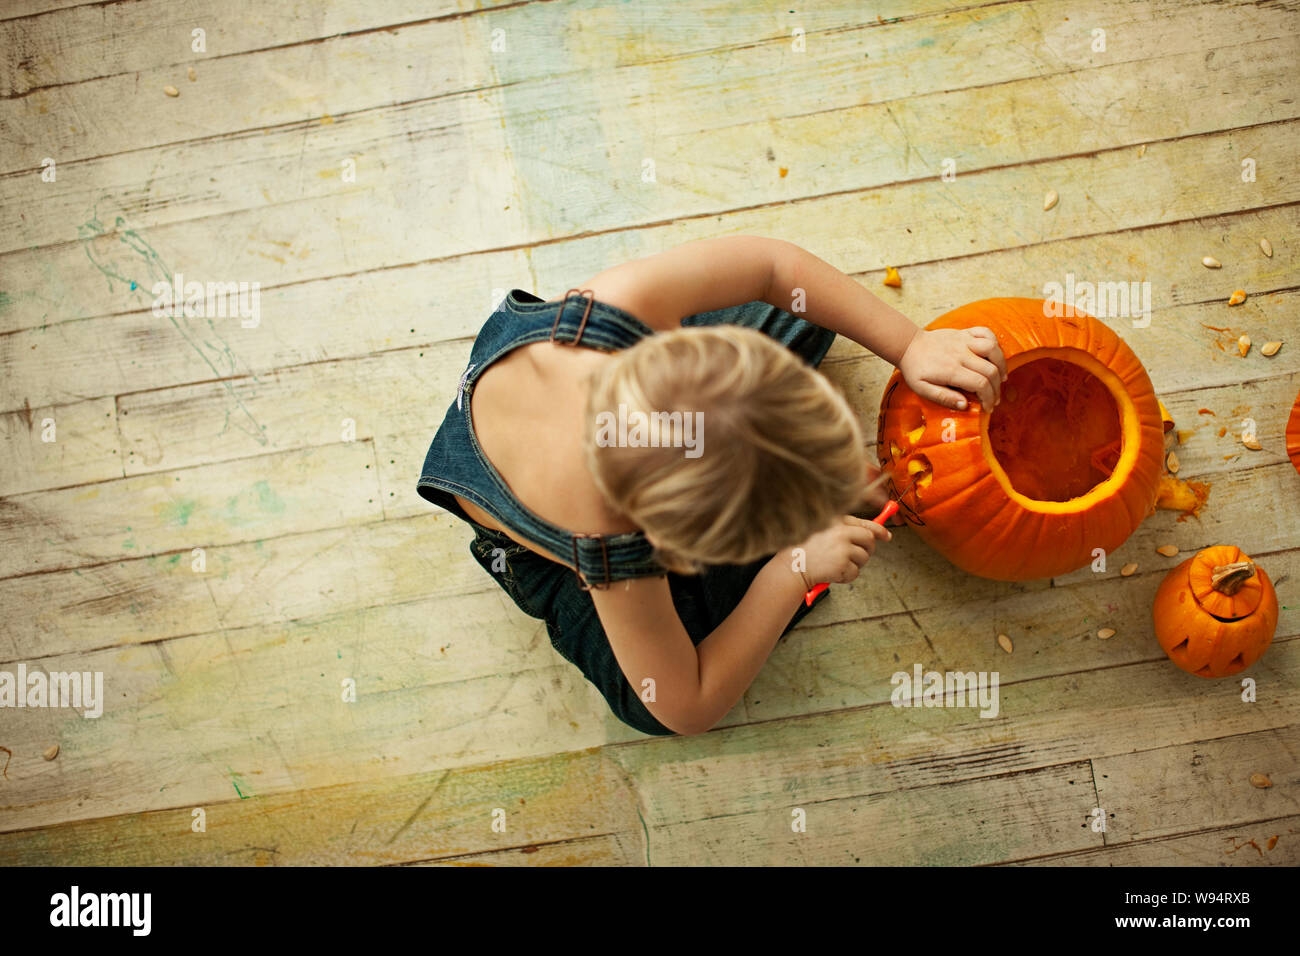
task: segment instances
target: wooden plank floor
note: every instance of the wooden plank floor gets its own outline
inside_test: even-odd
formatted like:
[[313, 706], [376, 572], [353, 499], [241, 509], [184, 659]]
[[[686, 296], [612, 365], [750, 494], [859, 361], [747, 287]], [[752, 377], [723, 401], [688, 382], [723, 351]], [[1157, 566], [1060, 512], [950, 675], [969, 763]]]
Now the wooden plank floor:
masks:
[[[728, 0], [623, 4], [609, 0], [260, 2], [12, 0], [0, 17], [0, 669], [103, 672], [104, 714], [95, 720], [66, 709], [0, 709], [0, 864], [830, 864], [1295, 865], [1300, 862], [1300, 478], [1285, 457], [1282, 423], [1300, 385], [1300, 3], [912, 0], [769, 6]], [[789, 238], [851, 274], [922, 324], [960, 303], [997, 295], [1042, 296], [1047, 281], [1149, 281], [1151, 325], [1106, 318], [1141, 358], [1184, 435], [1181, 474], [1214, 486], [1199, 521], [1158, 512], [1097, 572], [1011, 585], [965, 576], [905, 532], [780, 644], [742, 702], [710, 734], [653, 740], [628, 729], [468, 556], [468, 528], [415, 496], [417, 472], [484, 318], [511, 286], [551, 297], [609, 265], [701, 237], [742, 233]], [[1236, 543], [1271, 572], [1284, 610], [1249, 704], [1236, 681], [1200, 681], [1172, 667], [1153, 639], [1149, 605], [1170, 562], [1154, 549]], [[1000, 672], [1000, 713], [892, 707], [890, 675], [913, 667]], [[153, 316], [151, 287], [179, 273], [192, 280], [260, 283], [260, 321]], [[853, 401], [871, 435], [888, 365], [841, 338], [823, 368]], [[1286, 343], [1275, 357], [1235, 354], [1240, 333]], [[1245, 417], [1258, 421], [1259, 452], [1233, 438]], [[901, 291], [880, 286], [886, 264], [903, 271]]]

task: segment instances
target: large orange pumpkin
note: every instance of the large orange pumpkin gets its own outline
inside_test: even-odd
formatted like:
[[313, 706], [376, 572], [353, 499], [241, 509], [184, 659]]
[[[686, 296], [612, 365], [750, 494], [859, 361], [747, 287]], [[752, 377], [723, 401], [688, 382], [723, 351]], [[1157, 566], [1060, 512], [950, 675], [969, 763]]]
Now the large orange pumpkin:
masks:
[[878, 421], [877, 454], [883, 469], [890, 471], [895, 492], [916, 478], [902, 498], [900, 511], [921, 537], [958, 567], [976, 575], [1001, 580], [1022, 580], [1060, 575], [1092, 562], [1097, 548], [1114, 551], [1153, 510], [1163, 459], [1163, 427], [1159, 404], [1145, 369], [1127, 345], [1100, 321], [1079, 312], [1061, 317], [1045, 314], [1048, 304], [1037, 298], [994, 298], [963, 305], [931, 322], [927, 329], [985, 326], [994, 331], [1009, 367], [1000, 403], [990, 411], [971, 398], [965, 411], [950, 410], [916, 395], [895, 371], [886, 388]]
[[1300, 473], [1300, 394], [1298, 394], [1285, 429], [1286, 449], [1289, 457], [1296, 469]]
[[1157, 591], [1152, 611], [1157, 639], [1169, 658], [1184, 671], [1206, 678], [1226, 677], [1240, 672], [1257, 661], [1272, 641], [1278, 620], [1278, 603], [1270, 577], [1235, 546], [1213, 546], [1202, 550], [1170, 571]]

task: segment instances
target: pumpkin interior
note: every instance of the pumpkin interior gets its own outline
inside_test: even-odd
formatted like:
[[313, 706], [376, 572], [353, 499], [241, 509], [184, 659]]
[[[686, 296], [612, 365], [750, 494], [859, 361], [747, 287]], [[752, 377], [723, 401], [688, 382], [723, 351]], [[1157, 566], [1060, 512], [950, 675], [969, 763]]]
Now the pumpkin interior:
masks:
[[989, 447], [1013, 488], [1028, 499], [1061, 502], [1079, 498], [1110, 477], [1119, 460], [1122, 447], [1122, 422], [1115, 399], [1107, 385], [1079, 364], [1059, 358], [1045, 357], [1028, 361], [1010, 370], [1002, 388], [1002, 401], [991, 411], [988, 422]]

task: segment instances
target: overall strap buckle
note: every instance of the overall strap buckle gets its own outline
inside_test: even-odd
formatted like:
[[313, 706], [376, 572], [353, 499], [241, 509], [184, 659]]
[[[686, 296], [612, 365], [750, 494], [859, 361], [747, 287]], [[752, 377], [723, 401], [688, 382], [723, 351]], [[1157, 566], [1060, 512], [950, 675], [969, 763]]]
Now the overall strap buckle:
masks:
[[[574, 346], [578, 345], [586, 326], [594, 301], [594, 295], [591, 290], [580, 290], [573, 287], [566, 292], [557, 313], [551, 332], [549, 341], [564, 345]], [[581, 297], [586, 297], [587, 302], [574, 338], [570, 341], [558, 340], [556, 336], [565, 307], [571, 295], [576, 293]]]
[[[603, 536], [599, 534], [591, 534], [575, 533], [572, 537], [572, 552], [574, 569], [577, 576], [579, 588], [584, 591], [609, 589], [610, 584], [608, 551], [606, 542]], [[578, 538], [595, 539], [600, 543], [603, 563], [603, 581], [593, 584], [588, 582], [582, 571], [579, 558], [578, 543]]]

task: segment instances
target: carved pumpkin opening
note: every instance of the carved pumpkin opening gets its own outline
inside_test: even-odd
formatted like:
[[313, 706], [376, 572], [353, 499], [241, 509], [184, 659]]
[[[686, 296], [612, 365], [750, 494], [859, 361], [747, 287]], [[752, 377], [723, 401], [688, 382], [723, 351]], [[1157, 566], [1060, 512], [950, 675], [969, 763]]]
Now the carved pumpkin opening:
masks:
[[1062, 502], [1082, 497], [1110, 477], [1119, 460], [1122, 447], [1122, 426], [1120, 414], [1110, 389], [1101, 380], [1076, 363], [1058, 358], [1038, 358], [1011, 369], [1003, 386], [1002, 400], [990, 413], [988, 427], [990, 450], [1016, 491], [1032, 500]]

